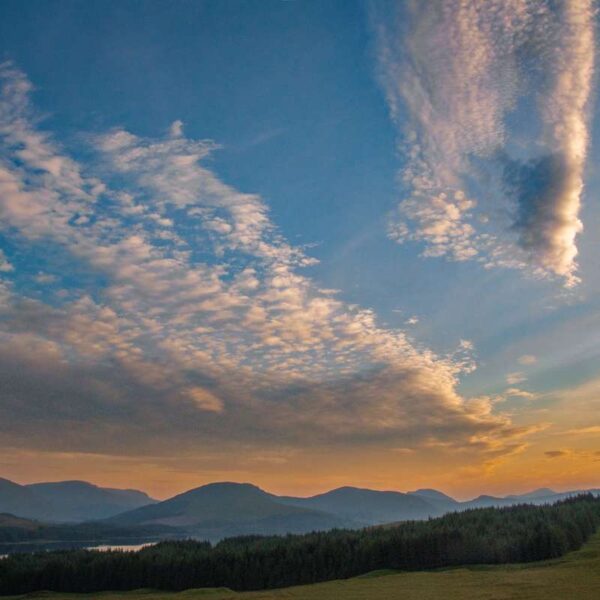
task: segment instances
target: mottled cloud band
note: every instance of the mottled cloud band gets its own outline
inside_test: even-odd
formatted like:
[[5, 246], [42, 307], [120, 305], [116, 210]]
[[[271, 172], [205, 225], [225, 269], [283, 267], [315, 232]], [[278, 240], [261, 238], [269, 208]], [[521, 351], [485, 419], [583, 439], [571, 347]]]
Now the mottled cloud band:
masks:
[[390, 224], [390, 237], [401, 243], [411, 240], [424, 244], [424, 256], [445, 256], [454, 260], [476, 260], [488, 267], [499, 266], [528, 268], [539, 276], [561, 277], [569, 287], [577, 283], [576, 237], [583, 227], [579, 217], [588, 139], [588, 110], [594, 70], [594, 6], [592, 0], [491, 0], [487, 2], [444, 0], [439, 2], [373, 3], [371, 14], [377, 40], [379, 74], [393, 118], [403, 135], [403, 182], [409, 196], [401, 202]]
[[411, 341], [403, 331], [383, 328], [371, 310], [349, 305], [318, 286], [301, 271], [315, 261], [280, 235], [262, 198], [231, 188], [205, 165], [215, 146], [212, 142], [187, 139], [179, 121], [159, 139], [141, 138], [121, 128], [85, 137], [89, 145], [86, 162], [75, 161], [39, 126], [30, 99], [32, 86], [23, 73], [7, 63], [1, 67], [0, 134], [0, 233], [5, 251], [0, 257], [0, 442], [6, 446], [93, 452], [194, 452], [216, 443], [252, 444], [261, 451], [272, 444], [291, 446], [352, 441], [408, 446], [439, 444], [494, 453], [511, 452], [526, 429], [514, 427], [508, 416], [495, 413], [491, 399], [464, 399], [456, 390], [459, 376], [474, 367], [464, 345], [453, 355], [439, 356]]

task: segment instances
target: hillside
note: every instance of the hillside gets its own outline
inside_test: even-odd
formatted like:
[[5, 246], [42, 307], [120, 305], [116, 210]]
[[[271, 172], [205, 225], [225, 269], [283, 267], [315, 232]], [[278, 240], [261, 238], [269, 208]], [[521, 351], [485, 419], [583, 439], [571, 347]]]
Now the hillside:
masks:
[[393, 521], [423, 519], [433, 516], [438, 516], [444, 512], [427, 498], [393, 491], [379, 491], [350, 487], [342, 487], [325, 493], [306, 498], [280, 497], [279, 500], [291, 505], [320, 510], [348, 518], [358, 524], [367, 525], [380, 524]]
[[211, 484], [194, 489], [159, 503], [127, 512], [112, 518], [109, 522], [117, 524], [138, 525], [158, 524], [182, 527], [200, 537], [211, 539], [246, 533], [295, 533], [353, 525], [348, 520], [322, 511], [290, 505], [280, 501], [278, 497], [267, 493], [254, 485], [223, 482]]
[[9, 529], [18, 530], [30, 532], [38, 530], [42, 525], [39, 521], [18, 517], [8, 513], [0, 513], [0, 539], [1, 537], [1, 531]]
[[141, 541], [170, 537], [182, 537], [185, 533], [164, 525], [137, 526], [133, 527], [101, 522], [89, 522], [73, 524], [46, 523], [36, 520], [19, 517], [10, 514], [2, 513], [0, 517], [0, 554], [20, 551], [24, 548], [43, 549], [44, 545], [56, 542], [103, 542], [128, 540]]
[[460, 502], [449, 496], [437, 490], [427, 488], [409, 492], [407, 494], [419, 497], [425, 500], [438, 511], [438, 514], [443, 514], [447, 512], [458, 510], [460, 509]]
[[596, 489], [565, 491], [567, 492], [555, 492], [548, 488], [543, 488], [526, 493], [517, 495], [510, 495], [503, 497], [498, 497], [486, 495], [481, 495], [474, 499], [462, 503], [458, 503], [456, 510], [464, 510], [474, 508], [481, 508], [511, 506], [518, 504], [525, 503], [535, 505], [551, 504], [574, 496], [583, 493], [589, 493], [595, 496], [600, 496], [600, 490]]
[[53, 520], [60, 521], [81, 521], [103, 519], [138, 507], [152, 504], [157, 502], [145, 493], [137, 490], [126, 490], [100, 487], [84, 481], [64, 481], [60, 482], [36, 483], [25, 486], [53, 506]]
[[26, 518], [35, 518], [42, 519], [51, 518], [54, 508], [51, 503], [28, 488], [15, 483], [6, 479], [0, 478], [0, 513], [7, 513]]
[[135, 490], [124, 490], [100, 487], [84, 481], [66, 481], [21, 485], [0, 477], [0, 513], [7, 513], [21, 517], [50, 522], [81, 522], [106, 518], [128, 510], [157, 502], [143, 492]]

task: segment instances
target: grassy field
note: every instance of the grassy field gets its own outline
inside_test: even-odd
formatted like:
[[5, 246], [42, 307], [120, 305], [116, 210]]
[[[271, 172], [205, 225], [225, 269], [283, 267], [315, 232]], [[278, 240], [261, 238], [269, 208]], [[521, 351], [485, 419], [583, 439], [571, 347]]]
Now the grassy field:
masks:
[[260, 592], [236, 593], [226, 589], [214, 590], [191, 590], [179, 593], [158, 592], [142, 590], [131, 592], [112, 592], [89, 594], [59, 594], [44, 592], [9, 598], [46, 598], [50, 600], [220, 600], [282, 600], [287, 599], [310, 600], [503, 600], [600, 600], [600, 531], [580, 550], [557, 560], [520, 565], [460, 568], [423, 572], [404, 573], [390, 572], [374, 572], [361, 577], [312, 585]]

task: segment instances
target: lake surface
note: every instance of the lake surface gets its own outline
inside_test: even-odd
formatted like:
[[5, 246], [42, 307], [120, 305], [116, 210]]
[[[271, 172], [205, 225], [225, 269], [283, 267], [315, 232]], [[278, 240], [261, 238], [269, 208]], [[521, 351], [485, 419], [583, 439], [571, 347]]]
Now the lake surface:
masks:
[[0, 558], [4, 558], [10, 554], [19, 553], [26, 553], [46, 551], [84, 549], [102, 551], [129, 551], [133, 552], [138, 551], [142, 548], [156, 544], [156, 540], [128, 540], [126, 544], [121, 540], [104, 541], [100, 542], [80, 541], [52, 541], [28, 542], [9, 544], [0, 544]]
[[155, 545], [158, 542], [144, 542], [146, 543], [132, 544], [122, 544], [118, 545], [104, 544], [93, 546], [88, 546], [85, 548], [91, 550], [104, 551], [122, 551], [135, 552], [140, 550], [143, 548]]

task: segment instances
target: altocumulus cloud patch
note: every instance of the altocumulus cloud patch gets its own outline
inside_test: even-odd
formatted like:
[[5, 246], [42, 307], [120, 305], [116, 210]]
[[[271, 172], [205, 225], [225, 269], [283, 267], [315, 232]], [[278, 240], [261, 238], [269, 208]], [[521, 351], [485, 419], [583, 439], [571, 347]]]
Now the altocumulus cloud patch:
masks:
[[376, 36], [379, 74], [393, 118], [403, 135], [401, 145], [405, 162], [402, 172], [404, 198], [389, 222], [389, 236], [400, 243], [413, 240], [423, 245], [425, 256], [443, 256], [456, 261], [476, 260], [488, 268], [501, 266], [528, 270], [541, 277], [558, 277], [570, 288], [577, 283], [577, 235], [583, 228], [579, 218], [589, 134], [588, 113], [595, 58], [594, 9], [592, 0], [526, 0], [453, 2], [446, 0], [434, 3], [372, 3], [372, 21]]
[[[168, 452], [176, 439], [179, 449], [218, 439], [263, 443], [329, 440], [405, 441], [404, 445], [440, 443], [498, 453], [514, 449], [514, 439], [528, 430], [514, 427], [507, 416], [494, 413], [489, 398], [465, 399], [455, 391], [459, 376], [474, 366], [465, 350], [441, 357], [409, 340], [403, 331], [381, 327], [372, 311], [347, 304], [319, 288], [302, 270], [315, 261], [280, 235], [262, 198], [230, 187], [205, 165], [216, 144], [187, 138], [179, 121], [160, 139], [143, 138], [121, 128], [87, 137], [92, 158], [82, 163], [73, 159], [39, 126], [30, 98], [32, 87], [26, 76], [11, 64], [3, 64], [0, 127], [3, 159], [0, 165], [0, 212], [3, 237], [22, 248], [45, 258], [44, 275], [22, 273], [17, 259], [1, 272], [0, 300], [3, 379], [7, 384], [0, 398], [3, 443], [41, 445], [55, 449], [107, 451], [123, 444], [140, 449], [151, 443], [155, 452]], [[74, 280], [63, 277], [65, 263], [82, 275]]]

